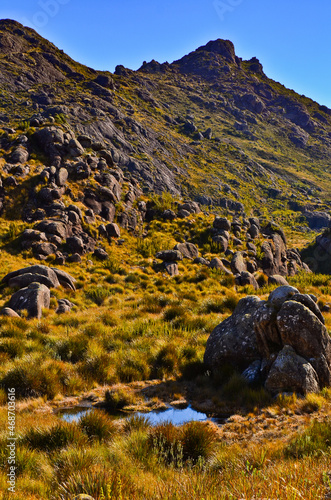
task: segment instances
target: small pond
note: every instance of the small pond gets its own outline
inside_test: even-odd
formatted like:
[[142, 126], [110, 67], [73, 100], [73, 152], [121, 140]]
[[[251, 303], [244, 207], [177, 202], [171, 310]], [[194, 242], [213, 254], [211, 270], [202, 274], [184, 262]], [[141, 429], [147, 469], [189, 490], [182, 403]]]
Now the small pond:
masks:
[[[122, 413], [121, 415], [117, 414], [115, 418], [128, 418], [133, 415], [142, 416], [148, 419], [151, 425], [156, 425], [168, 421], [172, 422], [175, 425], [181, 425], [191, 421], [201, 421], [210, 420], [216, 423], [222, 423], [221, 420], [210, 418], [204, 413], [196, 411], [189, 406], [184, 409], [179, 409], [171, 407], [161, 411], [152, 411], [147, 413], [141, 412], [137, 412], [128, 414]], [[74, 408], [60, 410], [56, 412], [59, 417], [67, 422], [76, 422], [84, 415], [88, 412], [92, 411], [95, 408], [78, 407]], [[96, 409], [96, 411], [103, 411], [105, 410]]]

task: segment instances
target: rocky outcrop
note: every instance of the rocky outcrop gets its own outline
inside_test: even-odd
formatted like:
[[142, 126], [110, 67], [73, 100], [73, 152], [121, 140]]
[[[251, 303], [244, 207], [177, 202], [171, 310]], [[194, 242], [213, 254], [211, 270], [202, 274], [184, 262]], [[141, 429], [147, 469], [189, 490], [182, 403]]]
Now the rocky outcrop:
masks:
[[249, 364], [259, 358], [259, 354], [254, 327], [254, 315], [261, 301], [258, 297], [249, 296], [240, 300], [233, 314], [214, 329], [207, 341], [204, 359], [205, 364], [216, 373], [225, 363], [230, 364], [238, 369], [246, 368]]
[[[3, 315], [15, 315], [10, 312], [12, 311], [16, 313], [27, 310], [29, 317], [42, 317], [42, 308], [49, 308], [50, 302], [50, 289], [59, 287], [60, 285], [71, 290], [75, 290], [75, 279], [67, 273], [59, 269], [41, 265], [35, 265], [8, 273], [2, 280], [2, 282], [12, 288], [20, 288], [20, 290], [14, 293], [8, 303], [6, 308], [2, 312]], [[68, 306], [74, 306], [70, 302], [65, 299], [59, 299], [59, 312], [66, 312], [62, 309], [69, 310]]]
[[43, 284], [33, 282], [27, 287], [20, 290], [13, 295], [9, 301], [7, 307], [14, 310], [14, 311], [19, 312], [23, 310], [27, 311], [29, 317], [35, 317], [40, 319], [42, 315], [42, 308], [49, 308], [50, 302], [50, 289]]
[[318, 390], [323, 387], [331, 385], [331, 339], [324, 324], [324, 319], [316, 303], [310, 295], [300, 294], [297, 289], [289, 286], [280, 286], [271, 293], [267, 301], [263, 301], [256, 297], [251, 296], [240, 300], [232, 315], [214, 329], [207, 342], [204, 360], [207, 366], [215, 372], [226, 363], [230, 363], [234, 367], [241, 370], [247, 380], [259, 380], [263, 382], [266, 388], [272, 392], [281, 392], [288, 391], [304, 393]]

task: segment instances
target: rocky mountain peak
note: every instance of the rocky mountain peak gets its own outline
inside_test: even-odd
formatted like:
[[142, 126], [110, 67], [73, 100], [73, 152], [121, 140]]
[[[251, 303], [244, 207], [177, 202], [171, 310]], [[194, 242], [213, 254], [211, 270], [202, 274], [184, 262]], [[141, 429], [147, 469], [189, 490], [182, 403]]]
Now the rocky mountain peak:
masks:
[[225, 58], [229, 63], [235, 63], [236, 61], [235, 51], [233, 43], [229, 40], [217, 39], [209, 42], [204, 46], [199, 47], [196, 52], [202, 51], [215, 53]]

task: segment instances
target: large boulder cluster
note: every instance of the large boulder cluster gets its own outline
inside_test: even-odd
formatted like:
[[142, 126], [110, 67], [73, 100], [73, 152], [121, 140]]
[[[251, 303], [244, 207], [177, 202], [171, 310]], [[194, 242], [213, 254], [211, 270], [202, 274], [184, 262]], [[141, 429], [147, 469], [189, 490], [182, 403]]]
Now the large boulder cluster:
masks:
[[[36, 172], [34, 186], [31, 190], [22, 215], [24, 220], [30, 223], [35, 223], [34, 227], [25, 231], [22, 236], [21, 243], [23, 250], [32, 248], [34, 256], [40, 260], [44, 260], [50, 255], [55, 255], [58, 263], [62, 264], [66, 260], [78, 262], [83, 254], [97, 251], [96, 255], [101, 255], [95, 232], [89, 229], [90, 224], [99, 224], [99, 238], [120, 238], [120, 227], [133, 231], [140, 227], [146, 215], [146, 203], [138, 200], [143, 195], [138, 183], [133, 176], [125, 177], [122, 170], [114, 162], [112, 151], [105, 149], [105, 144], [95, 142], [85, 134], [77, 137], [71, 132], [64, 132], [59, 126], [47, 126], [36, 130], [34, 140], [50, 160], [51, 165]], [[24, 147], [28, 151], [30, 146], [27, 137], [22, 135], [10, 159], [11, 164], [5, 165], [3, 171], [8, 174], [14, 174], [5, 178], [6, 186], [18, 186], [30, 168], [24, 165], [27, 160], [17, 150]], [[72, 190], [72, 182], [86, 180], [83, 189], [75, 193]], [[71, 205], [63, 201], [64, 194], [72, 200]], [[2, 186], [0, 186], [0, 210], [2, 205]], [[85, 146], [92, 150], [88, 155]], [[115, 214], [117, 221], [115, 225]]]
[[324, 319], [318, 307], [314, 296], [299, 293], [296, 288], [288, 286], [280, 286], [271, 293], [266, 301], [254, 296], [248, 296], [240, 300], [232, 315], [215, 328], [208, 339], [204, 359], [207, 366], [215, 373], [227, 364], [239, 370], [248, 382], [264, 384], [265, 388], [272, 393], [279, 393], [288, 391], [302, 393], [315, 392], [324, 387], [331, 385], [331, 339], [324, 324]]
[[[11, 297], [6, 307], [0, 313], [8, 316], [18, 316], [21, 311], [26, 310], [29, 317], [35, 317], [41, 319], [43, 308], [49, 308], [51, 295], [50, 289], [53, 288], [63, 287], [71, 290], [75, 290], [75, 279], [67, 273], [59, 269], [41, 265], [36, 265], [14, 271], [6, 275], [2, 280], [3, 283], [13, 289], [18, 289]], [[59, 299], [57, 312], [60, 313], [69, 311], [73, 305], [68, 299]]]
[[[259, 286], [255, 274], [259, 271], [267, 275], [270, 284], [287, 285], [286, 276], [292, 276], [301, 271], [311, 272], [309, 268], [302, 260], [299, 251], [295, 249], [288, 249], [284, 232], [278, 225], [270, 222], [262, 227], [258, 218], [234, 218], [232, 222], [226, 217], [216, 216], [210, 229], [210, 237], [219, 256], [209, 261], [200, 256], [198, 247], [190, 242], [178, 243], [172, 250], [168, 249], [157, 253], [154, 257], [163, 261], [164, 267], [169, 274], [173, 276], [178, 274], [178, 262], [185, 258], [193, 259], [194, 263], [205, 265], [212, 269], [217, 269], [227, 274], [233, 274], [236, 284], [240, 286], [250, 285], [258, 290]], [[173, 213], [174, 217], [179, 216]]]

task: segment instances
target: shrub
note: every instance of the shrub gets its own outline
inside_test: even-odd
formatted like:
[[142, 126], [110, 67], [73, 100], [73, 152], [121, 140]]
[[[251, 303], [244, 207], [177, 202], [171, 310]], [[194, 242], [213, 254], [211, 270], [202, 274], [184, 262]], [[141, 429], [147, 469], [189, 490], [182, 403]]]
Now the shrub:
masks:
[[127, 283], [131, 283], [135, 284], [139, 283], [140, 280], [139, 275], [132, 273], [131, 273], [126, 276], [124, 281]]
[[104, 413], [100, 410], [95, 410], [87, 413], [79, 419], [78, 425], [83, 432], [90, 438], [95, 439], [95, 438], [101, 441], [105, 439], [109, 439], [115, 432], [116, 428], [112, 420]]
[[0, 383], [6, 388], [11, 387], [16, 387], [16, 397], [21, 398], [36, 397], [45, 395], [50, 398], [54, 398], [59, 393], [65, 391], [70, 375], [70, 370], [62, 361], [49, 360], [43, 363], [39, 358], [35, 359], [30, 357], [26, 357], [5, 374]]
[[163, 317], [165, 321], [169, 322], [179, 318], [182, 318], [186, 317], [187, 311], [185, 307], [181, 305], [175, 305], [171, 306], [164, 312]]
[[30, 428], [23, 438], [23, 444], [30, 446], [33, 449], [37, 449], [50, 452], [57, 449], [62, 448], [74, 443], [78, 446], [86, 442], [86, 437], [78, 427], [76, 423], [61, 422], [54, 425], [50, 428], [44, 429], [38, 428]]
[[89, 470], [85, 470], [71, 474], [64, 482], [60, 483], [58, 490], [60, 498], [71, 499], [80, 495], [91, 495], [93, 498], [109, 500], [114, 499], [135, 498], [135, 487], [130, 483], [128, 478], [125, 474], [122, 475], [109, 468], [99, 466]]
[[165, 422], [152, 428], [151, 428], [148, 442], [153, 451], [156, 453], [160, 462], [177, 467], [181, 467], [183, 464], [183, 447], [180, 438], [179, 428], [175, 427], [171, 422]]
[[123, 427], [124, 432], [130, 433], [133, 431], [142, 431], [148, 429], [150, 426], [149, 418], [142, 415], [133, 415], [126, 419], [124, 424]]
[[222, 394], [227, 398], [231, 400], [236, 400], [236, 399], [240, 393], [242, 393], [243, 389], [247, 387], [247, 383], [245, 379], [239, 374], [235, 372], [229, 379], [222, 387]]
[[194, 359], [190, 359], [192, 360], [188, 360], [181, 364], [182, 379], [187, 380], [193, 380], [198, 377], [203, 375], [206, 371], [206, 367], [203, 361], [202, 360]]
[[215, 450], [216, 438], [216, 433], [213, 428], [204, 422], [193, 421], [184, 425], [181, 429], [181, 438], [183, 449], [183, 454], [184, 460], [189, 460], [194, 464], [200, 459], [206, 460], [210, 458]]
[[145, 360], [140, 357], [132, 355], [127, 355], [119, 361], [116, 366], [116, 373], [120, 381], [124, 383], [129, 383], [135, 381], [145, 380], [149, 378], [150, 370], [146, 360]]
[[106, 353], [96, 355], [87, 357], [84, 361], [80, 363], [78, 370], [81, 375], [86, 379], [90, 381], [95, 381], [101, 384], [108, 382], [109, 371], [110, 363], [110, 356]]
[[128, 406], [133, 403], [134, 400], [133, 395], [123, 388], [116, 388], [118, 389], [113, 389], [105, 391], [105, 406], [107, 410], [111, 412], [121, 410], [126, 406]]
[[74, 444], [66, 448], [61, 450], [55, 455], [53, 463], [54, 468], [57, 478], [63, 480], [74, 473], [76, 474], [81, 471], [90, 469], [102, 460], [98, 450], [92, 448], [78, 447]]
[[24, 343], [22, 340], [16, 339], [11, 339], [0, 343], [0, 353], [6, 353], [11, 358], [20, 357], [23, 355], [24, 351]]
[[310, 393], [306, 395], [306, 396], [302, 401], [298, 402], [298, 406], [301, 412], [308, 413], [312, 413], [321, 409], [325, 401], [322, 396], [314, 393]]
[[88, 289], [85, 294], [86, 294], [87, 299], [88, 298], [98, 305], [101, 306], [104, 302], [110, 295], [110, 293], [111, 293], [109, 288], [104, 286], [105, 285], [96, 285], [98, 286], [93, 286]]
[[176, 368], [178, 364], [178, 355], [176, 347], [172, 344], [170, 344], [162, 348], [161, 348], [156, 357], [153, 368], [153, 373], [156, 377], [161, 379], [168, 375], [174, 374]]
[[88, 349], [88, 343], [89, 341], [87, 337], [81, 334], [75, 336], [65, 340], [57, 345], [56, 351], [61, 360], [66, 361], [73, 363], [76, 363], [85, 359], [87, 355]]

